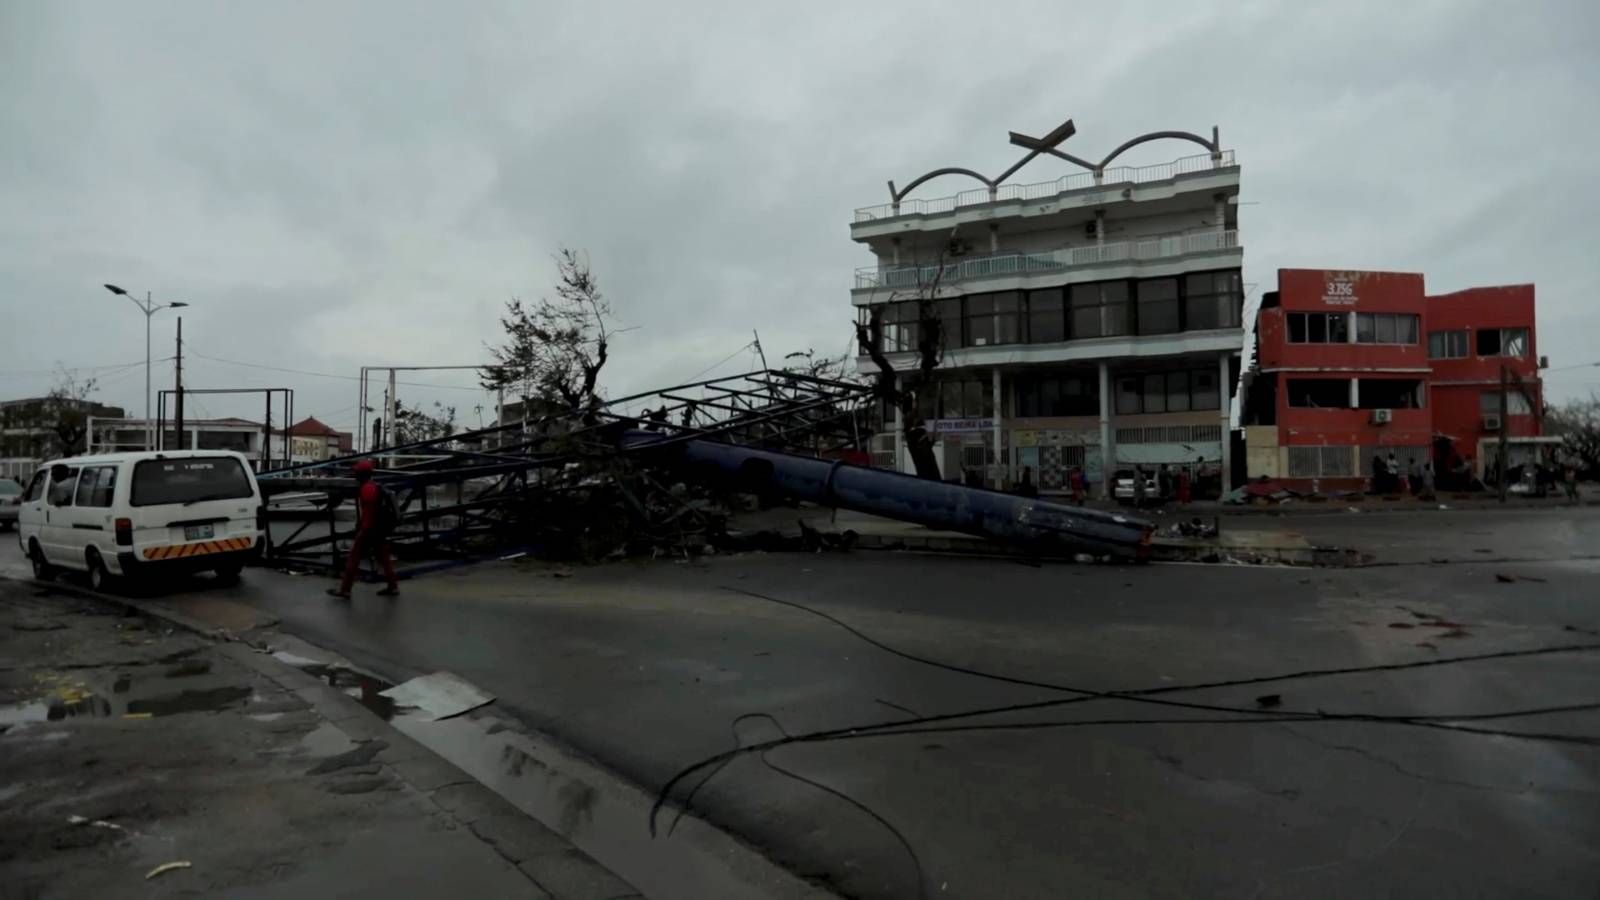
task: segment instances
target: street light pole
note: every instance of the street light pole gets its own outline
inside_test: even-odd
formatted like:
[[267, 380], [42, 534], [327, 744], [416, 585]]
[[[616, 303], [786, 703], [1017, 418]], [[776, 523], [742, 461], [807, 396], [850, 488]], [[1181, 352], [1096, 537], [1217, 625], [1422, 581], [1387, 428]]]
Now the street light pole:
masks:
[[146, 299], [142, 302], [122, 288], [109, 283], [102, 286], [114, 294], [127, 297], [144, 313], [146, 320], [146, 342], [145, 441], [146, 451], [154, 449], [154, 426], [151, 409], [152, 385], [151, 321], [154, 312], [167, 308], [182, 308], [190, 305], [185, 302], [177, 301], [164, 304], [154, 304], [151, 294], [147, 291]]

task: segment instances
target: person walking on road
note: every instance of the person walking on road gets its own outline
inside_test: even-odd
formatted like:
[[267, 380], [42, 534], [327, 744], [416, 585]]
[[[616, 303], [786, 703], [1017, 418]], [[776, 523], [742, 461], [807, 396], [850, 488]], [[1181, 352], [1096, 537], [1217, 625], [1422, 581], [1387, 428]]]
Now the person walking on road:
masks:
[[1069, 474], [1069, 485], [1072, 496], [1072, 501], [1074, 505], [1082, 506], [1084, 502], [1086, 482], [1085, 475], [1081, 467], [1074, 467]]
[[352, 472], [357, 484], [357, 521], [355, 538], [348, 554], [346, 568], [339, 587], [327, 589], [329, 595], [348, 600], [362, 560], [371, 557], [382, 570], [388, 586], [377, 592], [381, 596], [396, 596], [399, 590], [387, 538], [395, 526], [392, 503], [383, 488], [372, 480], [374, 466], [370, 460], [362, 459], [353, 464]]
[[1180, 466], [1177, 473], [1176, 482], [1177, 502], [1181, 505], [1187, 505], [1191, 498], [1191, 476], [1188, 466]]
[[1565, 495], [1567, 499], [1575, 502], [1579, 500], [1579, 496], [1577, 480], [1577, 465], [1571, 460], [1567, 460], [1563, 467], [1563, 478]]

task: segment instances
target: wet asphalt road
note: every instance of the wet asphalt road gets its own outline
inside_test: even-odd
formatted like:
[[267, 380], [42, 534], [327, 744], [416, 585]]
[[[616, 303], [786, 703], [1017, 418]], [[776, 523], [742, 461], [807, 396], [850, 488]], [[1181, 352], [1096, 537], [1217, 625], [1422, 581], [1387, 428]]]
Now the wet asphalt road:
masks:
[[[1600, 641], [1600, 562], [1576, 559], [1600, 517], [1588, 509], [1539, 519], [1507, 545], [1547, 549], [1542, 562], [1475, 563], [1474, 540], [1454, 540], [1453, 563], [1335, 571], [1193, 566], [1034, 568], [1014, 563], [887, 554], [737, 556], [695, 564], [623, 564], [553, 578], [548, 567], [496, 563], [410, 582], [398, 603], [364, 594], [348, 607], [321, 598], [321, 581], [254, 572], [230, 596], [281, 615], [285, 628], [395, 679], [446, 668], [501, 696], [500, 705], [635, 781], [655, 789], [688, 764], [736, 745], [793, 734], [1072, 696], [958, 673], [897, 657], [820, 617], [740, 592], [808, 604], [905, 653], [1015, 678], [1100, 690], [1132, 690]], [[1194, 722], [1260, 718], [1100, 698], [1060, 708], [958, 719], [944, 726], [1048, 724], [993, 730], [939, 731], [781, 746], [765, 760], [811, 783], [781, 774], [754, 755], [738, 758], [697, 793], [695, 809], [794, 869], [852, 896], [1589, 896], [1600, 886], [1600, 748], [1364, 721]], [[1590, 650], [1181, 692], [1162, 697], [1249, 708], [1268, 692], [1281, 696], [1279, 709], [1465, 715], [1600, 701], [1600, 652]], [[1600, 714], [1590, 711], [1473, 722], [1486, 727], [1600, 737]], [[1427, 550], [1485, 522], [1459, 514], [1427, 518], [1412, 540]], [[1359, 526], [1403, 546], [1408, 531], [1399, 517], [1365, 516]]]

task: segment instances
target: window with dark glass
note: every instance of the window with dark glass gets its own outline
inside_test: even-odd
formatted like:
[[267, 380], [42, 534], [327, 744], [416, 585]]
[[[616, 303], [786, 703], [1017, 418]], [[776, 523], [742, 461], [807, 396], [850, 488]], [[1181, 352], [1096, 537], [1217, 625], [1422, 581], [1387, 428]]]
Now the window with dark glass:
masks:
[[965, 339], [968, 346], [977, 347], [988, 346], [995, 342], [994, 295], [972, 295], [965, 298]]
[[1243, 298], [1241, 275], [1238, 270], [1190, 274], [1185, 277], [1185, 330], [1201, 330], [1240, 327]]
[[1287, 314], [1289, 330], [1289, 342], [1294, 343], [1346, 343], [1348, 339], [1348, 319], [1344, 313], [1308, 313], [1292, 312]]
[[1027, 306], [1028, 326], [1027, 337], [1028, 343], [1049, 343], [1065, 341], [1066, 337], [1064, 311], [1064, 292], [1059, 288], [1029, 292]]
[[1136, 284], [1138, 309], [1137, 318], [1139, 333], [1143, 335], [1174, 333], [1179, 330], [1179, 312], [1178, 285], [1176, 277], [1141, 281]]
[[994, 311], [994, 342], [998, 344], [1019, 343], [1022, 339], [1022, 311], [1021, 296], [1019, 292], [1004, 292], [993, 295]]
[[943, 345], [944, 349], [958, 349], [964, 346], [962, 330], [962, 298], [949, 298], [935, 301], [936, 313], [941, 323]]
[[1491, 356], [1520, 357], [1526, 356], [1528, 352], [1528, 330], [1524, 328], [1491, 328], [1478, 330], [1477, 335], [1478, 348], [1477, 355], [1485, 357]]
[[[1137, 376], [1124, 376], [1117, 380], [1116, 413], [1121, 414], [1180, 412], [1220, 409], [1220, 395], [1217, 372], [1206, 369], [1155, 372]], [[1094, 383], [1085, 380], [1086, 389], [1093, 391]]]
[[1136, 414], [1141, 412], [1140, 391], [1141, 379], [1134, 377], [1123, 377], [1117, 379], [1116, 404], [1116, 413], [1121, 414]]
[[1373, 313], [1357, 313], [1357, 343], [1393, 344], [1416, 344], [1418, 340], [1418, 316], [1410, 314]]
[[1124, 281], [1072, 285], [1070, 297], [1071, 311], [1071, 334], [1073, 338], [1083, 338], [1125, 335], [1130, 333], [1128, 283]]
[[1023, 417], [1045, 417], [1090, 416], [1098, 414], [1098, 380], [1085, 376], [1022, 376], [1016, 382], [1018, 416]]
[[1189, 372], [1171, 372], [1166, 374], [1166, 408], [1168, 412], [1180, 412], [1189, 411], [1191, 407]]
[[1217, 373], [1209, 370], [1196, 370], [1191, 377], [1192, 390], [1191, 399], [1191, 409], [1196, 410], [1220, 410], [1220, 396]]
[[1467, 357], [1467, 332], [1463, 330], [1429, 332], [1429, 359], [1457, 359]]
[[1296, 408], [1350, 408], [1350, 379], [1289, 378], [1287, 382], [1288, 406]]

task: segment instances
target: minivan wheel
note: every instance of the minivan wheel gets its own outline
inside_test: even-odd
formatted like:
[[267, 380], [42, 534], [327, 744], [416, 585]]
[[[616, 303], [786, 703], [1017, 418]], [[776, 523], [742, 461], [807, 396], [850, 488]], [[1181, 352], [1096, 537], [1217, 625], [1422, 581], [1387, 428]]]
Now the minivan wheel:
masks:
[[86, 551], [86, 563], [91, 588], [96, 591], [105, 591], [110, 587], [112, 578], [98, 550], [92, 547]]
[[46, 581], [53, 579], [57, 573], [57, 569], [47, 561], [38, 542], [34, 539], [30, 541], [28, 554], [35, 579]]
[[239, 581], [243, 567], [243, 563], [234, 562], [221, 565], [214, 570], [217, 577], [221, 583], [230, 585]]

